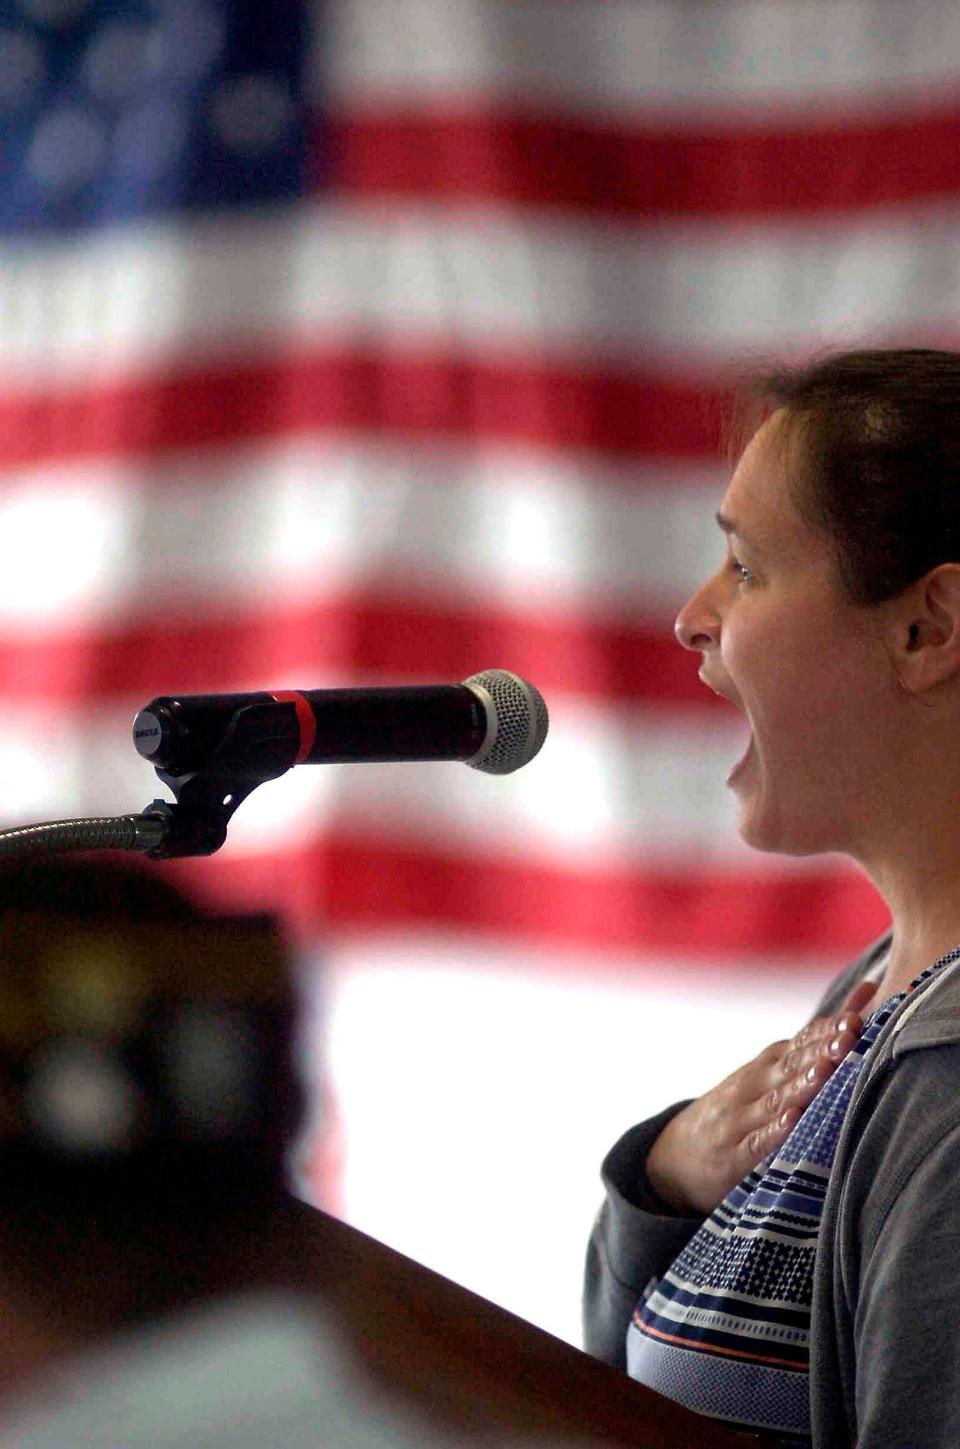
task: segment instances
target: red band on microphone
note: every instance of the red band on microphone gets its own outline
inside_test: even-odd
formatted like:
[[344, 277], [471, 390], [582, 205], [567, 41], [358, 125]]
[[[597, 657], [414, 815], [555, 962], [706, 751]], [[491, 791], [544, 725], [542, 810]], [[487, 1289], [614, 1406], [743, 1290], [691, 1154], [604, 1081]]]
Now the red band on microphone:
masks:
[[291, 691], [273, 693], [272, 697], [278, 702], [292, 702], [295, 707], [300, 735], [300, 747], [294, 763], [299, 764], [307, 760], [315, 742], [316, 730], [316, 721], [313, 711], [304, 695], [298, 692]]

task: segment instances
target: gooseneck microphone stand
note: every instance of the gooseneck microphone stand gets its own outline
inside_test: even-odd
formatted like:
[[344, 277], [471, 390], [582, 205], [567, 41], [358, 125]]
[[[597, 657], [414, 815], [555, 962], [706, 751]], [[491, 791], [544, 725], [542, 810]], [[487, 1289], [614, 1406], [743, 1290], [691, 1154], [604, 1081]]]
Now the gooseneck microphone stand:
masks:
[[291, 704], [289, 728], [277, 723], [277, 708], [248, 703], [235, 711], [222, 738], [198, 768], [177, 775], [155, 766], [157, 777], [172, 790], [176, 801], [153, 800], [142, 813], [115, 817], [70, 819], [16, 827], [0, 832], [0, 859], [108, 849], [138, 851], [154, 859], [211, 855], [223, 845], [232, 813], [258, 785], [283, 775], [295, 761], [296, 716]]
[[46, 856], [77, 851], [110, 850], [137, 850], [150, 855], [164, 841], [165, 827], [161, 820], [146, 813], [142, 815], [71, 819], [20, 826], [0, 832], [0, 860], [15, 857]]

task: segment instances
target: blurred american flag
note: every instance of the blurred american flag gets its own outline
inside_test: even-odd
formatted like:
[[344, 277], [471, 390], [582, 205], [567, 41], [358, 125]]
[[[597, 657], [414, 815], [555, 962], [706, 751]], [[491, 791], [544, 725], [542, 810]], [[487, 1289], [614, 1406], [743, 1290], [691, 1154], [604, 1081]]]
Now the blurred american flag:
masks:
[[[156, 693], [453, 681], [490, 666], [529, 677], [548, 699], [552, 729], [540, 757], [506, 780], [449, 765], [303, 768], [243, 804], [218, 857], [164, 867], [209, 903], [283, 910], [318, 965], [327, 1130], [307, 1170], [314, 1195], [427, 1262], [572, 1337], [564, 1309], [545, 1306], [544, 1283], [568, 1275], [560, 1298], [571, 1304], [600, 1155], [612, 1136], [673, 1090], [696, 1090], [793, 1025], [821, 977], [885, 927], [883, 904], [842, 859], [764, 857], [742, 846], [724, 776], [745, 742], [744, 720], [705, 688], [671, 632], [676, 611], [724, 552], [712, 517], [727, 479], [717, 451], [719, 413], [739, 364], [842, 345], [953, 345], [960, 292], [960, 9], [952, 1], [838, 0], [831, 6], [664, 0], [235, 0], [6, 0], [0, 7], [0, 448], [0, 809], [4, 823], [139, 810], [160, 790], [129, 742], [134, 711]], [[698, 1011], [697, 1082], [671, 1045], [682, 1009], [687, 1047]], [[522, 1263], [541, 1252], [540, 1277], [524, 1285]]]

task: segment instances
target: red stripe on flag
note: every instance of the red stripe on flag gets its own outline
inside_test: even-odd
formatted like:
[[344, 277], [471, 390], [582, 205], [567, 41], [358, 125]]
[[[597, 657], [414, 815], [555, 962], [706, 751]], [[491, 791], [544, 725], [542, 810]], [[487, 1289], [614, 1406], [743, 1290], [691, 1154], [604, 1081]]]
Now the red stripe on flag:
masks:
[[176, 614], [154, 601], [154, 617], [111, 632], [84, 631], [0, 637], [0, 690], [23, 700], [108, 703], [109, 697], [226, 691], [239, 687], [270, 688], [295, 673], [300, 688], [322, 688], [324, 671], [383, 677], [398, 682], [456, 682], [483, 667], [505, 667], [533, 681], [541, 691], [613, 700], [732, 709], [704, 687], [696, 675], [701, 660], [680, 647], [668, 628], [656, 633], [638, 624], [607, 624], [587, 616], [553, 616], [488, 607], [480, 614], [391, 596], [357, 593], [351, 597], [202, 620], [203, 601], [197, 601], [189, 618], [184, 620], [182, 596]]
[[170, 864], [178, 878], [212, 907], [235, 909], [272, 909], [281, 901], [308, 940], [322, 942], [324, 931], [382, 931], [414, 926], [486, 931], [603, 952], [678, 953], [723, 961], [724, 954], [767, 956], [808, 950], [820, 961], [827, 941], [831, 951], [856, 953], [889, 926], [889, 913], [866, 878], [828, 867], [818, 874], [757, 876], [720, 869], [659, 869], [652, 864], [630, 870], [583, 872], [559, 865], [464, 854], [450, 857], [332, 830], [322, 842], [300, 851]]
[[715, 217], [743, 219], [791, 214], [835, 213], [950, 196], [960, 187], [960, 108], [952, 94], [901, 115], [858, 115], [854, 104], [842, 115], [828, 115], [818, 103], [812, 125], [750, 107], [749, 115], [730, 121], [690, 110], [680, 125], [566, 117], [556, 114], [518, 114], [498, 104], [439, 102], [427, 109], [392, 109], [318, 120], [313, 147], [316, 189], [380, 197], [482, 200], [632, 217]]
[[646, 366], [614, 369], [597, 363], [505, 355], [499, 358], [423, 348], [354, 350], [350, 348], [292, 352], [267, 342], [267, 360], [223, 362], [200, 368], [187, 356], [162, 374], [0, 395], [0, 466], [13, 467], [66, 458], [140, 455], [318, 431], [343, 430], [440, 440], [459, 437], [490, 443], [505, 439], [539, 447], [698, 457], [716, 454], [720, 410], [726, 394], [719, 380], [668, 375]]

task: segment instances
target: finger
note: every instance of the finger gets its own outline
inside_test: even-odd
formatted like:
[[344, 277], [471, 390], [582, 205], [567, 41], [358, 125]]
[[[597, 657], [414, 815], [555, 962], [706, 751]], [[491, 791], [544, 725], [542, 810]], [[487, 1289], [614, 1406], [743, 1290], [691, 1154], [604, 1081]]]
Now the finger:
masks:
[[784, 1087], [788, 1092], [796, 1082], [805, 1082], [815, 1094], [858, 1042], [860, 1034], [860, 1018], [847, 1016], [833, 1021], [832, 1030], [824, 1035], [819, 1041], [798, 1053], [789, 1054], [784, 1063], [789, 1068]]
[[748, 1171], [772, 1151], [783, 1143], [836, 1067], [836, 1063], [824, 1058], [814, 1063], [782, 1088], [774, 1088], [755, 1104], [743, 1124], [750, 1129], [742, 1140], [739, 1154], [741, 1162], [749, 1158], [749, 1163], [742, 1171]]
[[728, 1094], [730, 1104], [735, 1111], [747, 1107], [755, 1102], [773, 1085], [778, 1065], [790, 1043], [787, 1039], [772, 1043], [762, 1050], [754, 1059], [732, 1073], [719, 1085], [719, 1089], [725, 1089]]
[[854, 1032], [840, 1032], [828, 1041], [824, 1041], [816, 1052], [805, 1051], [797, 1054], [795, 1069], [787, 1078], [779, 1074], [768, 1079], [767, 1090], [750, 1105], [741, 1118], [741, 1132], [766, 1130], [786, 1111], [796, 1111], [799, 1115], [788, 1124], [786, 1130], [790, 1130], [799, 1116], [813, 1100], [858, 1039]]
[[[804, 1111], [836, 1068], [838, 1062], [827, 1056], [825, 1051], [814, 1060], [803, 1062], [800, 1068], [789, 1080], [770, 1088], [754, 1105], [754, 1109], [744, 1118], [744, 1125], [755, 1129], [768, 1127], [779, 1119], [785, 1111]], [[850, 1046], [845, 1046], [845, 1053]]]
[[796, 1100], [797, 1080], [807, 1080], [806, 1101], [810, 1101], [830, 1074], [851, 1050], [862, 1030], [862, 1021], [855, 1008], [857, 1003], [865, 1004], [875, 989], [874, 983], [861, 983], [848, 994], [841, 1015], [815, 1018], [791, 1039], [774, 1042], [762, 1051], [748, 1066], [726, 1080], [735, 1089], [745, 1110], [744, 1123], [755, 1131], [792, 1097]]
[[857, 1014], [848, 1012], [836, 1020], [833, 1030], [817, 1043], [816, 1048], [803, 1054], [798, 1065], [798, 1071], [802, 1074], [814, 1065], [828, 1064], [827, 1076], [848, 1054], [859, 1040], [862, 1029], [862, 1018]]
[[[876, 992], [876, 982], [861, 982], [849, 992], [839, 1016], [819, 1017], [810, 1022], [791, 1040], [773, 1043], [760, 1054], [752, 1065], [757, 1069], [742, 1085], [755, 1093], [752, 1102], [747, 1102], [741, 1130], [748, 1129], [745, 1141], [753, 1144], [743, 1149], [748, 1155], [762, 1143], [779, 1145], [837, 1067], [855, 1045], [862, 1028], [859, 1010]], [[768, 1145], [755, 1162], [772, 1148]]]
[[821, 1051], [836, 1065], [847, 1055], [861, 1035], [864, 1024], [863, 1013], [878, 990], [878, 982], [861, 982], [848, 995], [840, 1014], [835, 1020], [835, 1028], [829, 1040], [821, 1047]]
[[[793, 1047], [803, 1047], [818, 1039], [828, 1032], [833, 1032], [843, 1017], [859, 1017], [862, 1011], [877, 991], [878, 983], [871, 981], [861, 981], [848, 992], [837, 1015], [821, 1015], [808, 1022], [795, 1036], [792, 1040]], [[862, 1020], [857, 1024], [862, 1026]]]
[[779, 1080], [786, 1081], [822, 1057], [828, 1057], [836, 1063], [845, 1056], [862, 1031], [863, 1021], [859, 1008], [863, 1008], [876, 990], [876, 983], [864, 982], [849, 992], [840, 1015], [814, 1018], [791, 1041], [776, 1070]]
[[791, 1048], [796, 1049], [804, 1047], [812, 1041], [823, 1035], [826, 1028], [826, 1024], [831, 1018], [819, 1016], [806, 1023], [791, 1040]]
[[814, 1051], [824, 1039], [835, 1035], [845, 1015], [852, 1022], [857, 1016], [856, 1010], [847, 1010], [836, 1015], [818, 1016], [809, 1022], [791, 1039], [786, 1056], [793, 1056], [795, 1062], [799, 1061], [800, 1053]]
[[841, 1028], [839, 1017], [818, 1018], [788, 1043], [788, 1048], [774, 1067], [772, 1074], [775, 1082], [782, 1084], [790, 1080], [820, 1057]]
[[784, 1056], [792, 1045], [791, 1040], [785, 1039], [770, 1044], [750, 1063], [738, 1073], [733, 1074], [734, 1078], [739, 1077], [744, 1096], [751, 1100], [762, 1093], [773, 1078]]
[[[785, 1110], [798, 1108], [802, 1111], [813, 1099], [842, 1058], [830, 1056], [830, 1049], [836, 1040], [835, 1036], [823, 1039], [815, 1049], [811, 1047], [791, 1052], [768, 1072], [762, 1089], [751, 1102], [746, 1104], [740, 1119], [740, 1132], [766, 1130]], [[845, 1056], [856, 1040], [856, 1036], [851, 1033], [840, 1033], [839, 1049]]]
[[834, 1037], [820, 1043], [818, 1050], [809, 1047], [795, 1053], [800, 1067], [788, 1080], [775, 1082], [749, 1106], [741, 1120], [741, 1138], [735, 1153], [741, 1177], [781, 1146], [842, 1059], [857, 1041], [858, 1032], [837, 1030], [837, 1017], [826, 1020], [834, 1031]]
[[795, 1105], [783, 1109], [777, 1116], [750, 1131], [739, 1145], [736, 1153], [738, 1180], [781, 1146], [802, 1116], [802, 1110]]
[[879, 983], [874, 981], [860, 981], [848, 994], [841, 1009], [841, 1016], [848, 1013], [860, 1013], [864, 1007], [876, 993]]

